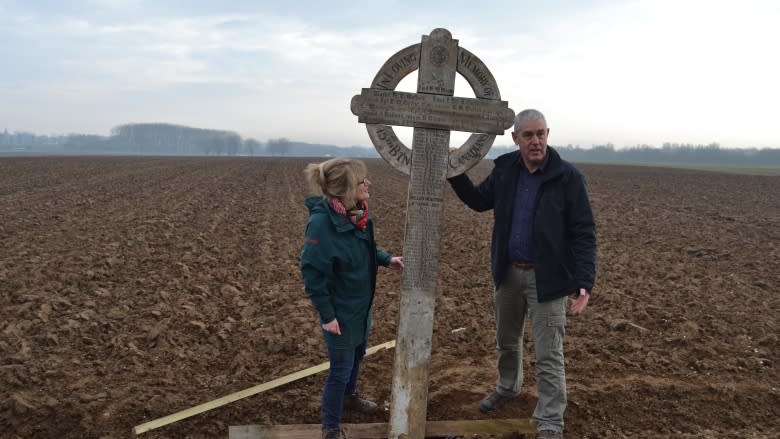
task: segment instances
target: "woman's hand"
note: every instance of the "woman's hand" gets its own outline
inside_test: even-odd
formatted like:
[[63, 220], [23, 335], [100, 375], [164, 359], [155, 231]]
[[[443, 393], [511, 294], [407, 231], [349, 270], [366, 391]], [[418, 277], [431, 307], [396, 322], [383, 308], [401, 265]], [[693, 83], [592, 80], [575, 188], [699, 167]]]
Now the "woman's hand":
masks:
[[403, 257], [392, 257], [390, 262], [389, 267], [398, 271], [402, 271], [404, 267], [404, 264]]
[[327, 323], [321, 325], [323, 329], [327, 332], [338, 335], [341, 335], [340, 328], [338, 321], [334, 318], [333, 320]]

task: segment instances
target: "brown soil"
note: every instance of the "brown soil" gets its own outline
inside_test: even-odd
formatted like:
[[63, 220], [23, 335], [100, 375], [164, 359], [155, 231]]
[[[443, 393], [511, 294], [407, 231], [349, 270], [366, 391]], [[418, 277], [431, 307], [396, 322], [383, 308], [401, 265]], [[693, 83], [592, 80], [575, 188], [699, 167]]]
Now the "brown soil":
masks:
[[[315, 313], [304, 293], [297, 264], [307, 214], [302, 204], [306, 191], [302, 170], [309, 159], [133, 158], [1, 158], [0, 173], [0, 438], [131, 438], [135, 426], [326, 361]], [[598, 224], [598, 277], [593, 300], [584, 315], [569, 319], [565, 344], [570, 405], [566, 413], [566, 437], [608, 438], [631, 437], [780, 437], [780, 386], [778, 340], [780, 261], [780, 179], [642, 167], [584, 165]], [[428, 420], [530, 418], [535, 402], [534, 376], [528, 375], [523, 395], [493, 416], [481, 415], [476, 404], [495, 382], [494, 335], [488, 255], [492, 213], [479, 214], [465, 208], [447, 187], [430, 378]], [[141, 437], [226, 437], [230, 425], [317, 423], [324, 372], [147, 433]], [[368, 161], [372, 182], [372, 204], [380, 246], [395, 254], [402, 252], [408, 179], [378, 159]], [[370, 345], [394, 339], [398, 310], [399, 274], [381, 269]], [[366, 358], [360, 391], [387, 407], [391, 396], [393, 350]], [[372, 416], [345, 415], [345, 423], [388, 422], [386, 410]], [[480, 180], [493, 165], [485, 161], [469, 173]], [[532, 355], [526, 355], [526, 368], [533, 370]]]

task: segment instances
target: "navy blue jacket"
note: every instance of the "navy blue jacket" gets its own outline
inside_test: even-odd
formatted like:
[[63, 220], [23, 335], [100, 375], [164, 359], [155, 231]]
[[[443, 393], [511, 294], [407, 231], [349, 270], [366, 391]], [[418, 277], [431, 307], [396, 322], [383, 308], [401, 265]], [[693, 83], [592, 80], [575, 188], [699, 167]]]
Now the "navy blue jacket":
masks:
[[[591, 293], [595, 279], [596, 241], [595, 223], [583, 176], [574, 166], [562, 159], [552, 147], [548, 147], [548, 160], [543, 175], [543, 181], [534, 203], [533, 240], [538, 301], [544, 303], [576, 292], [582, 287]], [[494, 282], [497, 288], [506, 276], [509, 263], [508, 251], [517, 182], [522, 163], [519, 150], [501, 156], [494, 160], [495, 167], [487, 178], [476, 187], [465, 173], [448, 180], [460, 199], [469, 207], [479, 212], [494, 209], [494, 223], [491, 248], [491, 263]]]

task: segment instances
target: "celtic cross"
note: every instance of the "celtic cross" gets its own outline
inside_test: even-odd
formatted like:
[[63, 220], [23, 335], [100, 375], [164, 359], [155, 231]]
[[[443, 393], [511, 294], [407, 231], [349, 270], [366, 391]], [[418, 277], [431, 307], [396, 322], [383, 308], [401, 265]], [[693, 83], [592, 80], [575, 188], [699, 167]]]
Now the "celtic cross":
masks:
[[[422, 42], [401, 50], [387, 60], [375, 77], [370, 88], [365, 88], [351, 100], [351, 110], [360, 123], [365, 123], [372, 142], [381, 156], [394, 167], [410, 176], [404, 249], [405, 268], [401, 278], [401, 290], [389, 431], [389, 438], [421, 438], [425, 436], [429, 367], [439, 256], [441, 212], [445, 179], [461, 174], [476, 164], [486, 155], [496, 137], [513, 124], [514, 113], [500, 97], [499, 89], [493, 76], [479, 58], [457, 44], [448, 30], [439, 28], [422, 37]], [[461, 74], [471, 86], [476, 98], [454, 97], [455, 73]], [[394, 89], [404, 77], [418, 69], [417, 93], [398, 92]], [[412, 149], [403, 144], [394, 133], [393, 125], [414, 127]], [[449, 153], [450, 130], [473, 132], [462, 146]]]

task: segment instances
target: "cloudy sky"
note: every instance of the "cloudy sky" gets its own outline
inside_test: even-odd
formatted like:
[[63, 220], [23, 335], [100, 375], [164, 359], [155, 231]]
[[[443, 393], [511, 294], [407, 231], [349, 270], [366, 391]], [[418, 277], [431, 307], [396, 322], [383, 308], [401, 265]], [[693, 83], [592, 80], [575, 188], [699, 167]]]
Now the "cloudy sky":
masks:
[[[88, 133], [108, 135], [112, 127], [130, 122], [166, 122], [196, 127], [230, 130], [261, 141], [281, 137], [304, 142], [371, 146], [365, 129], [350, 111], [350, 99], [368, 85], [387, 58], [439, 27], [447, 28], [463, 47], [480, 57], [498, 81], [502, 98], [516, 111], [532, 107], [544, 111], [551, 129], [550, 144], [588, 146], [610, 142], [619, 147], [640, 144], [659, 146], [665, 142], [704, 144], [717, 142], [726, 147], [780, 147], [780, 55], [780, 0], [490, 1], [313, 1], [91, 0], [70, 1], [0, 0], [0, 129], [41, 134]], [[474, 96], [466, 81], [458, 79], [456, 96]], [[398, 88], [413, 92], [417, 78], [413, 73]], [[495, 145], [512, 144], [508, 133], [496, 140]], [[411, 138], [411, 130], [400, 129], [401, 139]], [[454, 144], [466, 137], [453, 136]]]

